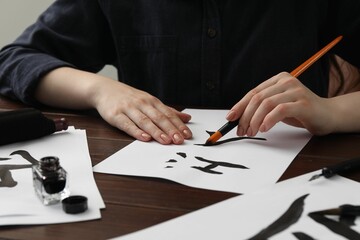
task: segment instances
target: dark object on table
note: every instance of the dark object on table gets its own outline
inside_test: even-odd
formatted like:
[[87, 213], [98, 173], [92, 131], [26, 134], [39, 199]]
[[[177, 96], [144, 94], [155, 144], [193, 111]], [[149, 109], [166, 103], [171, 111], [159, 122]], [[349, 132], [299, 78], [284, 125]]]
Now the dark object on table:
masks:
[[321, 177], [330, 178], [335, 175], [341, 173], [353, 171], [358, 170], [360, 170], [360, 158], [358, 157], [356, 158], [352, 158], [352, 159], [341, 162], [335, 165], [326, 167], [322, 169], [320, 174], [317, 174], [313, 176], [308, 180], [311, 181], [312, 181]]
[[59, 158], [54, 156], [49, 156], [41, 158], [38, 164], [33, 165], [33, 180], [35, 191], [37, 195], [44, 205], [51, 205], [60, 202], [62, 198], [68, 197], [69, 194], [67, 177], [67, 173], [60, 164]]
[[84, 196], [78, 195], [74, 195], [76, 196], [71, 196], [66, 198], [62, 200], [62, 204], [63, 210], [67, 213], [72, 214], [76, 214], [84, 212], [88, 209], [88, 199]]
[[64, 118], [60, 119], [52, 120], [44, 116], [40, 111], [33, 109], [20, 109], [22, 110], [8, 111], [0, 112], [0, 145], [10, 144], [11, 143], [29, 140], [39, 138], [44, 136], [49, 135], [55, 132], [65, 130], [68, 128], [68, 124]]

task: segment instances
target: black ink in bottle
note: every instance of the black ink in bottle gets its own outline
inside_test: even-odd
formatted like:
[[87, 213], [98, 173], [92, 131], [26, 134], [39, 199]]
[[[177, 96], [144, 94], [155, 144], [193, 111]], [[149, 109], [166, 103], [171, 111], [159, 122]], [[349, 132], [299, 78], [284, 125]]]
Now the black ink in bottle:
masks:
[[40, 158], [39, 164], [33, 165], [33, 182], [36, 193], [40, 199], [45, 205], [49, 205], [57, 203], [61, 200], [69, 195], [68, 185], [67, 180], [67, 173], [60, 165], [59, 158], [52, 156]]

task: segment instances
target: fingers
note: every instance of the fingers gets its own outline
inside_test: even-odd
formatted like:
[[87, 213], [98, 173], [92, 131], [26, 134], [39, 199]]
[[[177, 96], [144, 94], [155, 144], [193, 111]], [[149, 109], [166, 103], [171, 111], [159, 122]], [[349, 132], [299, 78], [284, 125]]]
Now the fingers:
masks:
[[165, 105], [157, 98], [143, 91], [134, 88], [123, 83], [101, 78], [98, 84], [94, 84], [93, 91], [92, 105], [96, 108], [99, 113], [107, 122], [141, 141], [149, 141], [153, 139], [163, 144], [182, 144], [184, 140], [192, 137], [192, 133], [185, 123], [189, 121], [191, 116], [187, 114], [179, 112]]
[[273, 127], [278, 122], [287, 119], [293, 119], [289, 122], [296, 122], [297, 125], [301, 125], [301, 121], [304, 121], [305, 116], [307, 115], [304, 105], [311, 103], [310, 97], [313, 93], [300, 83], [301, 82], [287, 73], [281, 73], [264, 82], [252, 90], [231, 109], [227, 116], [228, 120], [232, 120], [239, 119], [239, 124], [237, 134], [242, 135], [254, 136], [260, 131], [262, 132], [267, 131]]
[[288, 119], [288, 123], [295, 126], [302, 127], [304, 126], [297, 120], [298, 116], [298, 106], [295, 106], [299, 103], [289, 102], [291, 103], [286, 103], [278, 105], [271, 111], [267, 114], [260, 126], [259, 129], [260, 132], [265, 132], [271, 129], [277, 123], [281, 121], [284, 121]]
[[182, 144], [185, 139], [190, 139], [192, 136], [192, 131], [184, 124], [190, 120], [191, 116], [185, 113], [179, 112], [162, 104], [160, 101], [155, 98], [149, 102], [135, 103], [138, 101], [134, 101], [119, 112], [110, 114], [112, 121], [112, 125], [118, 128], [137, 139], [143, 141], [149, 141], [153, 139], [162, 144]]
[[181, 119], [183, 123], [188, 123], [191, 119], [191, 115], [190, 115], [186, 113], [181, 112], [171, 107], [167, 107], [170, 109]]
[[139, 128], [134, 122], [125, 115], [123, 114], [118, 114], [120, 115], [116, 115], [112, 124], [115, 127], [119, 129], [120, 129], [138, 140], [147, 142], [148, 141], [152, 140], [152, 136], [147, 133]]
[[289, 78], [287, 79], [282, 79], [281, 83], [279, 82], [263, 90], [252, 98], [248, 106], [245, 110], [243, 116], [240, 120], [240, 125], [243, 125], [244, 129], [247, 129], [246, 134], [250, 136], [256, 135], [261, 125], [265, 121], [269, 114], [276, 115], [279, 121], [287, 117], [291, 117], [288, 110], [293, 110], [289, 109], [287, 103], [292, 103], [297, 101], [299, 97], [296, 93], [296, 83], [294, 79]]
[[[157, 103], [153, 108], [148, 107], [141, 109], [144, 116], [142, 116], [141, 121], [137, 121], [136, 118], [134, 120], [138, 127], [142, 129], [148, 133], [157, 141], [164, 144], [168, 144], [172, 143], [177, 144], [183, 144], [184, 140], [192, 137], [191, 131], [184, 123], [174, 111], [161, 103]], [[187, 120], [190, 117], [186, 114], [182, 115], [182, 117]]]
[[264, 82], [263, 82], [255, 88], [248, 92], [238, 103], [233, 106], [227, 116], [227, 120], [229, 121], [233, 121], [239, 119], [243, 114], [243, 113], [249, 104], [249, 103], [253, 98], [255, 96], [262, 91], [273, 85], [278, 81], [277, 76], [276, 76]]
[[191, 115], [179, 111], [173, 108], [170, 108], [169, 106], [169, 108], [177, 117], [174, 118], [175, 126], [180, 126], [178, 127], [185, 139], [189, 139], [192, 138], [192, 134], [191, 130], [183, 123], [188, 123], [191, 119]]
[[[237, 134], [240, 136], [248, 134], [249, 136], [253, 135], [249, 128], [250, 122], [255, 111], [258, 107], [262, 100], [271, 94], [271, 93], [268, 89], [275, 85], [279, 79], [279, 75], [273, 77], [268, 80], [263, 82], [255, 88], [248, 92], [238, 103], [233, 106], [225, 118], [229, 121], [234, 121], [239, 119], [239, 124], [237, 130]], [[282, 73], [285, 74], [287, 73]]]

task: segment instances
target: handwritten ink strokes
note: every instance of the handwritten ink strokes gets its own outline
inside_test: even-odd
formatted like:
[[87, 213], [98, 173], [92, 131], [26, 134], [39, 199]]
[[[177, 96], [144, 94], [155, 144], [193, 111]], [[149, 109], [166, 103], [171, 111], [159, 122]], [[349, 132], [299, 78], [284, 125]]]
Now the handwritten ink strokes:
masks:
[[30, 163], [34, 165], [38, 163], [38, 159], [37, 161], [34, 157], [32, 157], [30, 153], [24, 150], [18, 150], [13, 152], [9, 155], [18, 155], [22, 156], [25, 160], [29, 161]]
[[[11, 188], [16, 187], [17, 183], [14, 179], [11, 172], [13, 170], [21, 169], [30, 168], [33, 166], [31, 165], [37, 164], [37, 160], [32, 157], [27, 151], [22, 150], [18, 150], [11, 153], [10, 155], [17, 155], [17, 154], [21, 156], [26, 160], [32, 164], [0, 164], [0, 187], [6, 187]], [[6, 158], [2, 157], [1, 156], [0, 161], [8, 161], [12, 159], [10, 158]]]
[[299, 240], [316, 240], [316, 239], [302, 232], [294, 232], [293, 235]]
[[283, 231], [289, 227], [297, 222], [300, 218], [304, 209], [304, 202], [306, 198], [309, 194], [305, 194], [294, 201], [283, 215], [282, 215], [275, 221], [267, 227], [259, 232], [259, 233], [247, 240], [262, 240], [267, 239], [276, 234]]
[[13, 170], [20, 169], [30, 168], [33, 166], [28, 164], [29, 165], [0, 165], [0, 187], [7, 187], [11, 188], [16, 186], [17, 184], [17, 182], [13, 179], [11, 171]]
[[195, 156], [196, 159], [200, 161], [210, 163], [210, 164], [205, 167], [195, 166], [193, 166], [191, 167], [207, 173], [214, 174], [222, 174], [222, 172], [211, 170], [219, 166], [224, 167], [233, 168], [248, 169], [247, 167], [242, 165], [229, 163], [227, 162], [222, 162], [218, 161], [208, 160], [204, 158]]
[[[294, 201], [286, 211], [285, 213], [281, 215], [278, 219], [262, 230], [254, 236], [247, 240], [263, 240], [268, 239], [273, 236], [285, 230], [297, 222], [300, 218], [304, 210], [305, 200], [309, 194], [305, 194]], [[343, 237], [350, 240], [356, 240], [360, 239], [360, 234], [350, 227], [355, 224], [355, 218], [359, 215], [357, 214], [346, 213], [339, 216], [339, 221], [332, 219], [326, 217], [328, 211], [317, 211], [308, 213], [308, 217], [309, 217], [317, 223], [324, 226], [334, 233]], [[303, 232], [292, 232], [293, 236], [300, 240], [313, 240], [316, 239], [307, 234]], [[339, 207], [346, 206], [350, 206], [348, 205], [343, 205]]]
[[[331, 231], [350, 240], [356, 240], [360, 239], [360, 234], [354, 230], [349, 226], [354, 225], [354, 221], [344, 221], [344, 217], [347, 217], [345, 216], [340, 216], [339, 221], [336, 221], [325, 216], [327, 214], [323, 214], [320, 212], [313, 212], [308, 214], [310, 218], [317, 222], [318, 223], [323, 225], [329, 229]], [[354, 220], [352, 217], [355, 217], [353, 216], [349, 216]]]
[[[181, 152], [177, 152], [179, 153], [175, 153], [178, 155], [182, 157], [182, 158], [186, 158], [187, 157], [186, 153]], [[169, 160], [165, 162], [167, 163], [175, 163], [179, 162], [175, 159], [169, 159]], [[167, 168], [172, 168], [174, 167], [169, 165], [167, 166], [165, 167]]]
[[[221, 140], [211, 144], [193, 144], [199, 146], [204, 146], [206, 147], [219, 145], [231, 142], [243, 140], [249, 139], [250, 140], [257, 140], [264, 141], [268, 140], [266, 138], [256, 137], [233, 137], [235, 138], [230, 138], [223, 140]], [[210, 136], [215, 133], [212, 131], [206, 131]]]
[[[243, 165], [226, 162], [220, 161], [209, 160], [199, 156], [197, 156], [193, 157], [199, 161], [208, 163], [210, 164], [204, 167], [200, 166], [192, 166], [190, 167], [201, 171], [206, 173], [213, 174], [224, 174], [221, 172], [213, 170], [214, 168], [221, 167], [233, 168], [242, 169], [249, 169], [249, 168]], [[187, 154], [183, 152], [177, 152], [179, 153], [175, 153], [184, 159], [187, 158]], [[176, 163], [179, 162], [175, 159], [169, 159], [166, 163]], [[168, 168], [172, 168], [174, 167], [169, 165], [165, 167]]]

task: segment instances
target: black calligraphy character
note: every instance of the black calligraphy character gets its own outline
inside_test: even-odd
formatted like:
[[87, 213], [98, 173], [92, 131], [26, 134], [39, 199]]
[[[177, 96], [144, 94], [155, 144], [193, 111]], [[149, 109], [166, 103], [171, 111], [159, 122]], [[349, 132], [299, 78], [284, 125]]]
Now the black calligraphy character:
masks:
[[356, 240], [360, 239], [360, 234], [351, 228], [350, 226], [356, 224], [354, 223], [356, 216], [350, 215], [341, 215], [338, 222], [332, 219], [325, 217], [326, 213], [322, 213], [321, 211], [319, 212], [313, 212], [308, 214], [309, 217], [318, 223], [321, 224], [327, 228], [331, 231], [350, 240]]
[[[219, 167], [237, 168], [240, 169], [250, 169], [247, 167], [242, 165], [225, 162], [209, 160], [202, 157], [200, 157], [196, 156], [195, 158], [200, 161], [208, 163], [210, 163], [209, 165], [205, 167], [197, 166], [193, 166], [191, 167], [197, 169], [206, 173], [215, 174], [224, 174], [221, 172], [213, 170], [214, 168]], [[183, 152], [177, 152], [176, 154], [180, 156], [185, 159], [186, 157], [187, 159], [187, 154]], [[170, 159], [165, 163], [176, 163], [179, 161], [175, 159]], [[169, 165], [164, 168], [173, 168], [173, 166], [171, 165]]]
[[216, 161], [208, 160], [204, 158], [196, 156], [195, 158], [200, 161], [208, 163], [210, 163], [208, 166], [204, 167], [197, 166], [193, 166], [191, 167], [202, 171], [207, 173], [214, 174], [222, 174], [222, 172], [217, 172], [219, 171], [211, 170], [219, 166], [224, 167], [233, 168], [248, 169], [247, 167], [242, 165], [225, 162]]
[[11, 170], [31, 168], [32, 165], [26, 164], [28, 165], [0, 165], [0, 187], [14, 187], [18, 184], [17, 183], [13, 178], [11, 172]]
[[183, 152], [177, 152], [176, 154], [182, 157], [182, 158], [186, 158], [187, 156], [187, 154]]
[[[237, 137], [225, 139], [226, 140], [221, 140], [211, 144], [195, 144], [193, 145], [202, 146], [207, 146], [205, 147], [220, 145], [222, 144], [231, 142], [235, 141], [246, 140], [244, 139], [255, 140], [265, 141], [267, 140], [266, 138], [254, 137], [248, 137], [244, 136], [246, 137]], [[206, 131], [210, 136], [216, 132], [210, 131]]]
[[291, 233], [299, 240], [315, 240], [314, 238], [310, 236], [305, 233], [301, 232], [293, 232], [295, 233]]
[[22, 156], [25, 160], [29, 161], [32, 165], [38, 164], [38, 160], [37, 160], [30, 155], [30, 153], [24, 150], [18, 150], [13, 152], [9, 155], [18, 155]]
[[[11, 165], [0, 165], [0, 187], [15, 187], [18, 183], [13, 179], [11, 171], [13, 170], [20, 169], [31, 168], [33, 164], [37, 164], [38, 161], [31, 156], [28, 152], [23, 150], [19, 150], [12, 153], [9, 155], [13, 155], [18, 154], [31, 163], [31, 164]], [[11, 160], [11, 158], [0, 158], [0, 161], [4, 161]]]
[[[171, 160], [166, 161], [166, 163], [177, 163], [178, 161], [174, 159], [169, 159]], [[167, 166], [165, 167], [167, 168], [173, 168], [173, 166], [169, 165]]]
[[174, 159], [171, 159], [166, 162], [168, 163], [174, 163], [178, 162], [178, 161]]
[[[182, 158], [186, 158], [187, 157], [186, 153], [182, 152], [177, 152], [176, 154], [182, 157]], [[165, 162], [167, 163], [175, 163], [179, 162], [175, 159], [171, 159], [167, 161]], [[167, 166], [165, 167], [167, 168], [172, 168], [174, 167], [169, 165]]]
[[247, 240], [265, 240], [276, 234], [278, 234], [297, 222], [300, 218], [304, 209], [304, 202], [306, 198], [309, 194], [307, 194], [300, 197], [293, 202], [284, 214], [266, 228], [262, 230], [257, 234], [249, 239]]

